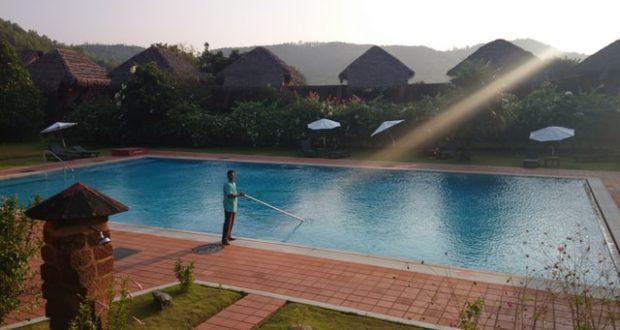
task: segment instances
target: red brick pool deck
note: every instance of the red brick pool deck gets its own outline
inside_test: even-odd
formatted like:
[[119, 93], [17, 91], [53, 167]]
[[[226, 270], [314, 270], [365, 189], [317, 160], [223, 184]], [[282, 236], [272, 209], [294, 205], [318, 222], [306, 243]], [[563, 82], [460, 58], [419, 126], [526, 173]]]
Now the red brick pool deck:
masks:
[[[198, 280], [325, 304], [444, 326], [456, 326], [461, 308], [465, 302], [480, 298], [484, 300], [484, 309], [479, 322], [480, 328], [496, 329], [531, 328], [571, 328], [571, 311], [566, 299], [556, 299], [552, 304], [545, 292], [528, 289], [525, 312], [521, 307], [520, 288], [514, 286], [459, 279], [331, 259], [231, 245], [223, 250], [212, 254], [197, 254], [191, 251], [202, 243], [197, 241], [140, 233], [112, 230], [113, 247], [134, 249], [140, 252], [115, 261], [115, 271], [117, 275], [127, 275], [147, 288], [169, 283], [175, 280], [173, 269], [175, 260], [179, 257], [196, 262], [195, 276]], [[620, 205], [620, 172], [584, 171], [549, 169], [527, 169], [503, 167], [376, 162], [345, 160], [309, 159], [168, 152], [151, 152], [151, 155], [196, 157], [210, 159], [305, 163], [339, 165], [477, 172], [587, 177], [600, 177], [616, 203]], [[33, 311], [21, 311], [11, 314], [7, 324], [43, 315], [43, 310], [40, 306]], [[35, 167], [0, 170], [0, 177], [42, 169]], [[71, 164], [86, 164], [94, 160], [82, 160]], [[100, 157], [97, 161], [117, 159], [113, 157]]]

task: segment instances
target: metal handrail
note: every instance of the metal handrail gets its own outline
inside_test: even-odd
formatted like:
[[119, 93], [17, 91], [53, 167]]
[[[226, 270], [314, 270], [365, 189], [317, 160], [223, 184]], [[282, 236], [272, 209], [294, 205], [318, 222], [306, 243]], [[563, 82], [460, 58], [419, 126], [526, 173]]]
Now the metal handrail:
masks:
[[[57, 160], [61, 162], [63, 166], [63, 170], [66, 177], [66, 172], [67, 168], [71, 170], [72, 173], [75, 170], [70, 166], [68, 166], [65, 160], [64, 160], [59, 156], [50, 150], [44, 150], [43, 153], [44, 163], [47, 162], [47, 155], [51, 155]], [[45, 176], [47, 180], [47, 169], [45, 166]]]

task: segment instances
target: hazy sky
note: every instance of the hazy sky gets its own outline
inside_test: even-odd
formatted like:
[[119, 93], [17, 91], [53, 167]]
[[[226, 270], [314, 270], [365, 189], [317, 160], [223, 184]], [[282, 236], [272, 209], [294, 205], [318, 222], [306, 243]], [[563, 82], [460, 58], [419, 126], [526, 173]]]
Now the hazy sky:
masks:
[[443, 50], [497, 39], [532, 38], [553, 45], [561, 50], [591, 53], [620, 38], [620, 25], [617, 20], [620, 12], [620, 0], [591, 0], [587, 1], [535, 0], [345, 0], [150, 0], [0, 0], [0, 17], [16, 22], [26, 29], [33, 29], [61, 42], [72, 43], [94, 42], [135, 44], [145, 46], [155, 42], [185, 43], [200, 49], [206, 40], [214, 47], [239, 46], [304, 41], [343, 41], [356, 43], [424, 45]]

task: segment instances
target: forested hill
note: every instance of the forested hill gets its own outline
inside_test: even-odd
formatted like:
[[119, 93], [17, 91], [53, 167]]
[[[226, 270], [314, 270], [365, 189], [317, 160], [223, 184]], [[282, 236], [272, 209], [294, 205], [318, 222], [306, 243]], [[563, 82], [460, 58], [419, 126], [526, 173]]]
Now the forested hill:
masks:
[[46, 51], [55, 47], [62, 47], [62, 44], [44, 35], [40, 35], [35, 31], [31, 30], [27, 31], [20, 27], [18, 24], [7, 21], [0, 18], [0, 39], [6, 40], [18, 50], [27, 49]]
[[116, 45], [91, 44], [73, 45], [67, 45], [52, 39], [47, 36], [32, 30], [27, 31], [15, 23], [0, 18], [0, 38], [7, 41], [18, 50], [36, 50], [47, 51], [53, 48], [62, 47], [67, 47], [82, 51], [94, 60], [103, 65], [110, 68], [123, 62], [132, 56], [144, 49], [143, 47], [118, 44]]
[[[338, 83], [338, 74], [352, 61], [372, 45], [353, 44], [340, 42], [316, 42], [314, 43], [289, 43], [266, 46], [287, 63], [298, 69], [305, 77], [308, 84], [317, 85]], [[414, 81], [435, 82], [443, 82], [449, 79], [444, 75], [448, 70], [479, 48], [482, 44], [469, 47], [452, 49], [445, 51], [440, 51], [424, 46], [381, 46], [415, 71]], [[539, 54], [550, 48], [550, 46], [532, 39], [518, 39], [511, 42], [535, 54]], [[572, 53], [563, 53], [564, 56], [580, 60], [586, 57], [586, 54]], [[245, 47], [243, 48], [220, 48], [226, 55], [233, 49], [239, 49], [242, 53], [254, 47]]]
[[113, 45], [97, 44], [81, 44], [77, 45], [82, 51], [91, 57], [108, 64], [106, 65], [113, 68], [125, 61], [134, 55], [145, 49], [143, 47], [130, 45], [118, 44]]

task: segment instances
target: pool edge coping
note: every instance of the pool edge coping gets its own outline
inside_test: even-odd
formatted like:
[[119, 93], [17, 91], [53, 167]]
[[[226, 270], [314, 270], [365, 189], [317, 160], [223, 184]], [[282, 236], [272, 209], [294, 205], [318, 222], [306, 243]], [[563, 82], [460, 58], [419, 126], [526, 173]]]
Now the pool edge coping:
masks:
[[603, 237], [608, 248], [617, 273], [620, 273], [620, 210], [600, 178], [594, 177], [587, 177], [586, 181], [589, 191], [592, 195], [597, 208], [600, 213], [598, 217], [600, 227]]

